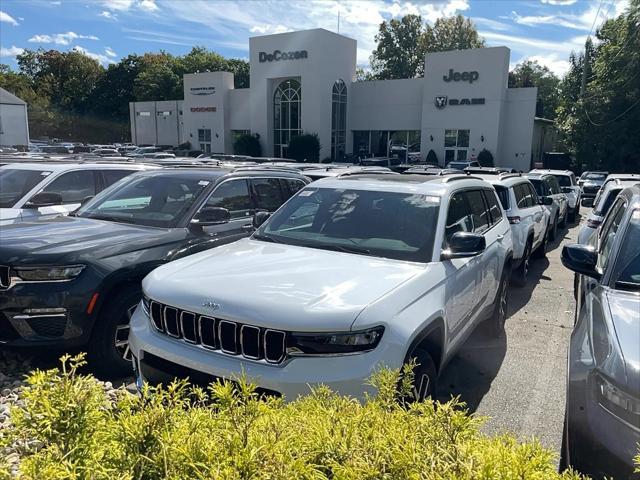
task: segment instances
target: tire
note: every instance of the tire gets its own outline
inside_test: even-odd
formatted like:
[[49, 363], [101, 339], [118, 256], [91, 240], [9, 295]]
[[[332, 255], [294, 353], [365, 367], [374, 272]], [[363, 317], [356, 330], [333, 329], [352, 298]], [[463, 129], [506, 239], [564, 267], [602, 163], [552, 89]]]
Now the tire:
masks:
[[576, 217], [577, 211], [576, 213], [577, 208], [577, 206], [574, 210], [570, 212], [569, 217], [569, 221], [572, 225], [573, 224], [576, 222]]
[[520, 265], [515, 269], [512, 275], [512, 278], [516, 286], [521, 287], [525, 286], [527, 282], [529, 270], [531, 254], [532, 242], [531, 238], [526, 243]]
[[549, 240], [551, 241], [555, 241], [557, 237], [558, 223], [559, 218], [560, 217], [556, 216], [552, 227], [549, 232]]
[[437, 397], [437, 373], [434, 361], [428, 351], [418, 347], [412, 353], [409, 357], [411, 359], [415, 358], [417, 365], [414, 370], [413, 393], [414, 394], [413, 401], [423, 401], [429, 399], [436, 401]]
[[546, 257], [548, 242], [548, 237], [549, 233], [550, 232], [546, 231], [543, 238], [542, 243], [534, 250], [532, 254], [532, 258], [537, 259], [542, 259]]
[[120, 289], [109, 297], [104, 308], [100, 313], [94, 326], [88, 352], [89, 366], [97, 373], [109, 377], [125, 376], [131, 374], [132, 370], [131, 361], [131, 354], [128, 344], [129, 321], [142, 296], [142, 292], [139, 284], [125, 289]]
[[491, 316], [487, 321], [490, 335], [495, 338], [499, 338], [504, 335], [504, 328], [506, 319], [508, 303], [507, 298], [510, 274], [508, 264], [506, 264], [500, 281], [500, 285], [495, 300], [494, 299], [495, 305]]

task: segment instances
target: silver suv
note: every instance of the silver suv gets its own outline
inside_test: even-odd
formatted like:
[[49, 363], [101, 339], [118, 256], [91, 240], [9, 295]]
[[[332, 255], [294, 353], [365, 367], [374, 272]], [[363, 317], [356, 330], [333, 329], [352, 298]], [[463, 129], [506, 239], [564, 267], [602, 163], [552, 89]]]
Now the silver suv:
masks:
[[534, 169], [529, 173], [547, 173], [555, 176], [560, 186], [561, 190], [567, 197], [569, 222], [574, 223], [579, 214], [581, 198], [581, 189], [577, 182], [577, 181], [573, 172], [569, 170]]
[[478, 324], [486, 321], [496, 335], [503, 335], [511, 260], [513, 255], [512, 236], [508, 220], [490, 183], [463, 174], [434, 177], [375, 174], [323, 179], [302, 189], [267, 220], [268, 213], [256, 214], [257, 232], [250, 238], [159, 267], [143, 280], [144, 299], [133, 315], [130, 338], [138, 384], [169, 381], [178, 375], [207, 383], [217, 378], [235, 378], [244, 371], [262, 390], [292, 399], [309, 392], [309, 385], [326, 384], [338, 392], [362, 398], [369, 376], [382, 365], [397, 368], [416, 357], [415, 393], [419, 399], [436, 396], [438, 374]]
[[545, 256], [548, 241], [550, 214], [544, 205], [550, 205], [553, 201], [548, 197], [543, 199], [539, 198], [531, 182], [520, 174], [514, 173], [499, 173], [478, 175], [494, 186], [510, 224], [513, 240], [513, 280], [517, 285], [522, 286], [526, 284], [529, 268], [530, 258], [541, 258]]
[[[568, 203], [566, 194], [562, 192], [561, 188], [557, 179], [554, 175], [547, 173], [533, 173], [531, 172], [525, 175], [533, 185], [537, 194], [543, 201], [548, 211], [550, 218], [549, 240], [554, 241], [557, 237], [557, 232], [558, 228], [565, 228], [568, 215]], [[547, 200], [543, 199], [549, 198], [553, 201], [549, 205]]]

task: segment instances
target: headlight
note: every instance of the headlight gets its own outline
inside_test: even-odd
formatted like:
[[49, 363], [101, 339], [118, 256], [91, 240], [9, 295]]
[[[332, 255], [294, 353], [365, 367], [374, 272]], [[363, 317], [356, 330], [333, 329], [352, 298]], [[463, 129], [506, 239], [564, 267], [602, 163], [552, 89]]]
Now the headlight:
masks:
[[612, 414], [622, 420], [637, 428], [640, 423], [640, 399], [623, 390], [599, 372], [596, 372], [593, 377], [593, 393], [597, 402], [604, 408]]
[[374, 349], [379, 343], [385, 328], [381, 326], [375, 328], [362, 331], [339, 333], [288, 333], [287, 348], [287, 354], [291, 356], [320, 355], [334, 355], [365, 352]]
[[70, 266], [31, 267], [14, 267], [13, 270], [19, 278], [25, 281], [59, 281], [72, 279], [78, 276], [84, 268], [84, 265], [72, 265]]

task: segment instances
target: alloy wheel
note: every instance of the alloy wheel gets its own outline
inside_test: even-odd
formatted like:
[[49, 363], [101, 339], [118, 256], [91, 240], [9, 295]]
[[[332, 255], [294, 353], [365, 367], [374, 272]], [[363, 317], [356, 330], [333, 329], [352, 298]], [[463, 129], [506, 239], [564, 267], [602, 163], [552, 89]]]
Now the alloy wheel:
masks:
[[126, 310], [126, 318], [123, 318], [124, 322], [117, 325], [115, 332], [115, 348], [119, 355], [126, 361], [131, 361], [131, 352], [128, 339], [130, 328], [130, 322], [134, 311], [136, 310], [137, 304], [135, 304]]
[[504, 324], [506, 320], [507, 308], [508, 305], [507, 300], [508, 281], [506, 278], [503, 280], [502, 287], [500, 293], [499, 319], [500, 325]]

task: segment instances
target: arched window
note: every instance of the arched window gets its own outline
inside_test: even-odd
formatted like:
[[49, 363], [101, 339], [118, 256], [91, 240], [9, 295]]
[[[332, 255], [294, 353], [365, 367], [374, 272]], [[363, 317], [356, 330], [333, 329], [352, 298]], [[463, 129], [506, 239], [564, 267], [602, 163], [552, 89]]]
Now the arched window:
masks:
[[334, 161], [342, 159], [344, 156], [346, 148], [346, 118], [347, 96], [347, 88], [345, 83], [341, 78], [334, 83], [332, 91], [332, 115], [331, 138], [331, 156]]
[[274, 94], [274, 157], [287, 157], [289, 140], [293, 137], [302, 133], [301, 126], [301, 86], [299, 81], [292, 79], [284, 81], [278, 85]]

